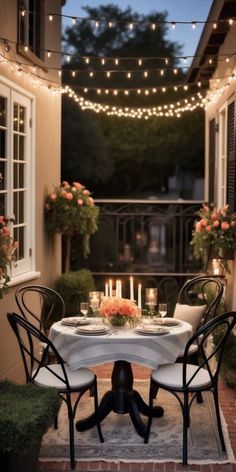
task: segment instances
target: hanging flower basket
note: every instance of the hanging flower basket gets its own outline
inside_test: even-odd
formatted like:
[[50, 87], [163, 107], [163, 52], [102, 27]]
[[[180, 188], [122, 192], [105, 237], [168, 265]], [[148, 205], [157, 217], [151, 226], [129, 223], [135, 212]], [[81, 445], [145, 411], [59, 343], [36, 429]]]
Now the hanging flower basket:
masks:
[[90, 251], [89, 243], [91, 235], [98, 229], [97, 223], [99, 212], [99, 208], [96, 206], [89, 190], [79, 182], [74, 182], [71, 186], [67, 181], [63, 181], [59, 186], [55, 186], [50, 194], [46, 197], [45, 208], [46, 228], [50, 234], [59, 233], [63, 235], [66, 245], [67, 251], [65, 269], [66, 273], [70, 268], [70, 262], [71, 242], [74, 235], [82, 235], [83, 241], [83, 253], [86, 258]]

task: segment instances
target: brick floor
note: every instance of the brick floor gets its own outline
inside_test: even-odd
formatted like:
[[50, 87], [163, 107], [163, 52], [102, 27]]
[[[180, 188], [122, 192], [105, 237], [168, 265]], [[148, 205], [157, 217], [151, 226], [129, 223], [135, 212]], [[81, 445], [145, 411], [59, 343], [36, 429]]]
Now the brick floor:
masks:
[[[92, 461], [90, 462], [76, 462], [76, 471], [85, 472], [101, 472], [106, 471], [129, 472], [236, 472], [236, 464], [215, 464], [193, 465], [184, 466], [180, 463], [173, 463], [169, 462], [165, 463], [124, 463], [117, 461], [112, 462]], [[227, 424], [231, 445], [236, 458], [236, 397], [235, 390], [229, 388], [221, 378], [219, 385], [219, 395], [221, 407]], [[71, 470], [68, 462], [39, 462], [39, 471], [50, 472], [58, 472]], [[97, 366], [94, 370], [99, 378], [110, 378], [113, 364], [107, 364], [103, 366]], [[137, 365], [133, 365], [134, 378], [141, 379], [149, 378], [150, 374], [150, 370], [146, 368]]]

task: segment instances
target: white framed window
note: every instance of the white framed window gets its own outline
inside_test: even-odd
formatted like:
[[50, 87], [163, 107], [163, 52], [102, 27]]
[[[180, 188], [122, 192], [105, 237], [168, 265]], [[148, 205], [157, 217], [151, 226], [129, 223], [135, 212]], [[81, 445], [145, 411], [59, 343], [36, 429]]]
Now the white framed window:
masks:
[[34, 219], [33, 215], [34, 189], [34, 170], [33, 143], [32, 138], [33, 134], [32, 125], [32, 115], [33, 103], [32, 98], [26, 96], [24, 92], [0, 81], [0, 180], [0, 214], [13, 219], [11, 226], [12, 235], [15, 241], [18, 241], [18, 248], [16, 252], [16, 266], [11, 268], [11, 278], [25, 274], [34, 270], [34, 258], [32, 252], [34, 240]]

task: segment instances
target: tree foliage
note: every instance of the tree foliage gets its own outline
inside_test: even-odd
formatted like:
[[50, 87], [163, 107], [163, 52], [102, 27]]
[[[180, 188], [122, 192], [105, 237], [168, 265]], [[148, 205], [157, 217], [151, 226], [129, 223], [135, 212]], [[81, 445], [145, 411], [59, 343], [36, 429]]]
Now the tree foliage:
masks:
[[[63, 99], [62, 158], [62, 178], [70, 181], [72, 177], [85, 183], [99, 196], [139, 196], [146, 193], [168, 191], [168, 177], [183, 171], [188, 171], [198, 176], [203, 174], [203, 111], [185, 114], [181, 119], [163, 117], [150, 119], [146, 121], [97, 115], [80, 110], [71, 100]], [[132, 92], [128, 97], [121, 93], [115, 98], [113, 94], [97, 96], [96, 88], [133, 88], [144, 87], [143, 72], [146, 68], [150, 70], [149, 76], [145, 81], [145, 87], [154, 87], [179, 83], [184, 79], [184, 73], [180, 71], [177, 76], [173, 74], [173, 69], [178, 63], [177, 56], [181, 54], [181, 45], [167, 41], [166, 12], [155, 12], [144, 16], [132, 11], [130, 6], [123, 11], [116, 5], [108, 4], [96, 8], [84, 7], [86, 19], [80, 21], [72, 27], [67, 28], [64, 37], [64, 43], [74, 52], [73, 62], [64, 66], [65, 71], [74, 67], [80, 70], [78, 78], [70, 78], [71, 85], [79, 94], [83, 94], [83, 87], [88, 87], [86, 97], [90, 100], [125, 106], [141, 106], [175, 101], [181, 98], [181, 92], [171, 92], [147, 96]], [[108, 83], [103, 70], [115, 70], [114, 57], [119, 57], [119, 68], [122, 72], [113, 73]], [[124, 71], [134, 71], [128, 85], [124, 78]], [[139, 68], [133, 58], [143, 58], [143, 65]], [[89, 70], [95, 70], [94, 77], [89, 80], [87, 75]], [[164, 77], [156, 69], [166, 68]], [[101, 57], [107, 58], [104, 67], [101, 66]], [[153, 31], [150, 27], [151, 22], [159, 26]], [[132, 20], [134, 27], [131, 31], [127, 25]], [[171, 58], [167, 67], [165, 64], [165, 57]], [[114, 23], [112, 29], [107, 25], [110, 20]], [[99, 28], [95, 27], [95, 20], [99, 20]], [[85, 58], [90, 58], [90, 63], [86, 65]], [[67, 84], [69, 79], [69, 70], [65, 80]], [[153, 59], [161, 56], [162, 60]]]

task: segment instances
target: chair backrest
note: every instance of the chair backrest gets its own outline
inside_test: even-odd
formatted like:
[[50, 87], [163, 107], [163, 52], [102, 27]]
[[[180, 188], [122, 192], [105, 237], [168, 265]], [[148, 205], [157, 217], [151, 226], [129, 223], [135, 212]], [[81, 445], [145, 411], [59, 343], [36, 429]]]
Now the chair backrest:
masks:
[[39, 285], [30, 285], [18, 288], [15, 293], [15, 297], [18, 308], [23, 316], [30, 321], [37, 320], [40, 329], [47, 333], [52, 323], [61, 319], [65, 316], [65, 304], [60, 294], [51, 288]]
[[203, 323], [204, 323], [215, 317], [218, 306], [220, 302], [223, 295], [224, 289], [223, 283], [218, 279], [213, 277], [207, 276], [199, 276], [187, 281], [180, 290], [178, 296], [177, 302], [180, 304], [197, 305], [201, 304], [204, 305], [208, 305], [203, 316]]
[[[37, 376], [39, 369], [44, 368], [51, 373], [64, 384], [66, 389], [70, 390], [69, 383], [63, 360], [54, 345], [43, 332], [22, 316], [14, 313], [8, 313], [7, 316], [10, 324], [16, 336], [19, 346], [25, 371], [26, 382], [33, 382]], [[53, 353], [55, 361], [60, 367], [56, 373], [50, 366], [47, 361], [49, 352]], [[44, 350], [40, 349], [39, 343], [44, 343]]]
[[[186, 344], [183, 360], [183, 385], [187, 386], [194, 380], [200, 369], [205, 368], [208, 372], [213, 386], [217, 382], [218, 376], [226, 342], [229, 336], [236, 324], [236, 312], [226, 312], [214, 318], [203, 325], [192, 337]], [[191, 352], [191, 346], [197, 344], [199, 357], [200, 360], [199, 365], [194, 374], [191, 378], [187, 379], [187, 365], [189, 361], [189, 357]]]

